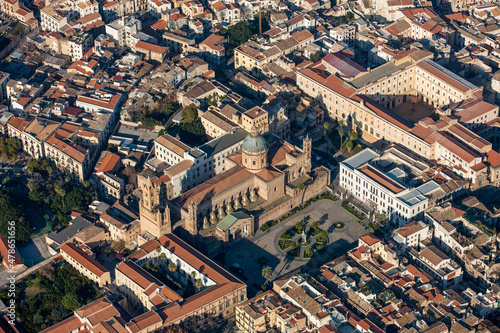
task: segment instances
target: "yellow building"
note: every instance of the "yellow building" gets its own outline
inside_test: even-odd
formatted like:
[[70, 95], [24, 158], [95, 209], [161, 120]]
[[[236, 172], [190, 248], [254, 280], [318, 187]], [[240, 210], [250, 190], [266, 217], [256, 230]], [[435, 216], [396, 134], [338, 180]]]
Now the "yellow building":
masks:
[[98, 262], [83, 251], [82, 249], [71, 243], [64, 243], [60, 248], [60, 252], [63, 257], [66, 261], [83, 275], [96, 283], [101, 287], [111, 283], [111, 279], [110, 272], [103, 266]]

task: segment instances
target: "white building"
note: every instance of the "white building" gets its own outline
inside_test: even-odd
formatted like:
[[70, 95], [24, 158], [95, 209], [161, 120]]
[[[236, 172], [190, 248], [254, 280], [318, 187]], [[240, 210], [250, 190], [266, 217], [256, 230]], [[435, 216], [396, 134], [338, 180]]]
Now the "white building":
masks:
[[178, 196], [184, 192], [192, 188], [225, 171], [225, 157], [240, 149], [244, 139], [249, 134], [240, 128], [237, 128], [196, 148], [191, 148], [178, 140], [168, 135], [160, 137], [155, 141], [155, 158], [172, 166], [165, 170], [165, 174], [171, 178], [174, 189], [174, 197]]
[[435, 191], [440, 191], [440, 186], [433, 180], [427, 182], [415, 188], [411, 187], [404, 182], [408, 175], [403, 168], [388, 166], [384, 163], [378, 159], [381, 155], [368, 148], [340, 163], [339, 180], [339, 185], [357, 198], [365, 203], [374, 207], [380, 213], [385, 212], [393, 221], [397, 221], [401, 226], [412, 220], [422, 218], [425, 210], [428, 208], [429, 196]]
[[354, 45], [356, 38], [356, 30], [355, 26], [351, 25], [343, 24], [331, 30], [330, 31], [330, 37], [331, 37], [338, 42], [343, 42], [350, 46], [354, 46]]
[[141, 21], [131, 17], [121, 18], [116, 20], [111, 23], [106, 25], [106, 34], [114, 40], [115, 40], [120, 47], [133, 45], [132, 37], [136, 34], [141, 31]]
[[394, 241], [399, 245], [401, 251], [404, 252], [409, 247], [413, 247], [417, 246], [420, 242], [424, 240], [432, 237], [432, 233], [428, 231], [430, 226], [421, 221], [413, 221], [394, 231], [393, 236]]
[[96, 113], [101, 111], [108, 112], [115, 114], [118, 110], [122, 95], [120, 94], [114, 94], [109, 92], [103, 91], [95, 91], [93, 95], [89, 96], [78, 96], [75, 106], [82, 108], [89, 113]]

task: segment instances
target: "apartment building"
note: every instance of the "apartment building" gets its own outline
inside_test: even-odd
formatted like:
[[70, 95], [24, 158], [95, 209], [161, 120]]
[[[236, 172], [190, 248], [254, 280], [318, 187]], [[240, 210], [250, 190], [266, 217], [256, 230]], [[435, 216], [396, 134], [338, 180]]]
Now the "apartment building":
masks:
[[356, 29], [354, 25], [343, 24], [343, 25], [338, 26], [333, 29], [330, 30], [330, 35], [334, 40], [338, 42], [342, 42], [352, 47], [354, 45], [356, 38]]
[[10, 79], [10, 73], [0, 72], [0, 101], [2, 101], [5, 99], [7, 99], [7, 90], [6, 92], [7, 83], [8, 83]]
[[[47, 139], [61, 124], [57, 122], [41, 118], [34, 118], [25, 128], [21, 128], [23, 123], [13, 117], [11, 123], [7, 122], [8, 132], [8, 136], [19, 139], [22, 144], [23, 150], [36, 159], [45, 157], [44, 144]], [[16, 127], [15, 124], [21, 125], [21, 127]]]
[[120, 18], [128, 17], [136, 12], [136, 5], [134, 0], [124, 0], [118, 1], [114, 0], [110, 0], [102, 4], [102, 8], [103, 18], [106, 23], [112, 22]]
[[71, 57], [72, 61], [76, 61], [81, 59], [86, 52], [92, 47], [93, 41], [93, 36], [90, 34], [82, 31], [77, 33], [76, 33], [64, 38], [60, 41], [61, 53], [67, 55]]
[[423, 240], [432, 238], [432, 232], [429, 228], [429, 225], [421, 221], [413, 221], [397, 229], [393, 233], [393, 238], [396, 243], [400, 246], [400, 250], [404, 253], [408, 247], [416, 247]]
[[63, 258], [72, 266], [83, 275], [92, 281], [94, 281], [101, 288], [112, 282], [111, 279], [110, 273], [107, 269], [94, 259], [90, 255], [86, 253], [78, 246], [72, 243], [64, 243], [60, 248], [60, 252]]
[[59, 127], [46, 139], [44, 144], [45, 150], [45, 157], [51, 160], [62, 171], [67, 174], [72, 175], [81, 181], [86, 180], [92, 165], [92, 157], [94, 150], [92, 147], [85, 148], [77, 143], [73, 135], [74, 133], [68, 131], [66, 127]]
[[334, 302], [316, 288], [304, 277], [299, 275], [283, 280], [278, 280], [273, 283], [273, 290], [284, 300], [301, 310], [307, 320], [307, 325], [319, 328], [329, 324], [332, 319], [330, 309], [333, 310]]
[[90, 95], [85, 96], [83, 95], [79, 95], [74, 106], [79, 107], [85, 110], [85, 112], [91, 113], [106, 112], [114, 114], [118, 113], [119, 106], [123, 95], [100, 90], [96, 90]]
[[62, 12], [51, 7], [46, 6], [41, 9], [40, 12], [41, 25], [42, 29], [46, 31], [57, 32], [62, 30], [61, 28], [68, 22], [65, 14]]
[[184, 2], [181, 5], [181, 9], [184, 14], [191, 18], [199, 17], [203, 15], [204, 9], [203, 5], [197, 0], [194, 1]]
[[110, 239], [114, 241], [124, 241], [125, 246], [129, 246], [136, 242], [137, 242], [137, 236], [140, 232], [140, 228], [139, 215], [121, 201], [117, 200], [107, 211], [100, 215], [99, 219], [109, 233]]
[[165, 32], [162, 36], [164, 45], [168, 47], [171, 51], [180, 54], [186, 54], [192, 51], [195, 51], [195, 40], [183, 37], [169, 32]]
[[127, 46], [132, 46], [132, 36], [140, 32], [142, 28], [141, 21], [129, 16], [129, 17], [117, 19], [111, 23], [106, 25], [106, 34], [110, 37], [116, 42], [118, 46], [122, 47]]
[[412, 248], [407, 252], [409, 257], [416, 265], [420, 267], [429, 274], [434, 277], [443, 289], [447, 289], [458, 285], [463, 279], [463, 270], [458, 264], [431, 242], [428, 240], [423, 242], [423, 245], [420, 250]]
[[10, 16], [14, 16], [15, 12], [20, 8], [20, 4], [19, 0], [4, 0], [0, 3], [2, 12]]
[[216, 34], [212, 34], [204, 40], [199, 44], [199, 49], [200, 49], [199, 53], [206, 61], [211, 62], [216, 64], [220, 64], [224, 61], [225, 57], [225, 48], [222, 44], [225, 37]]
[[282, 332], [300, 330], [306, 328], [306, 318], [302, 313], [299, 308], [292, 306], [292, 304], [285, 302], [274, 290], [269, 290], [249, 300], [244, 302], [236, 307], [236, 324], [240, 332], [245, 333], [267, 332], [275, 328]]
[[154, 44], [142, 41], [137, 41], [134, 48], [137, 52], [144, 54], [146, 60], [154, 60], [160, 63], [162, 63], [167, 54], [168, 50], [169, 50], [168, 47], [161, 46]]

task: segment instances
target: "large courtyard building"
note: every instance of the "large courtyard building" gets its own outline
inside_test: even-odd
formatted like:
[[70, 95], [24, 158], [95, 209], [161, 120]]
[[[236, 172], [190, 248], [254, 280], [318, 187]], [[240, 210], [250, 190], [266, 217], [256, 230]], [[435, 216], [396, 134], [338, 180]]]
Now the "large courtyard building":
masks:
[[431, 60], [432, 54], [427, 51], [411, 49], [398, 54], [392, 61], [367, 72], [362, 72], [352, 79], [344, 80], [326, 71], [325, 65], [320, 64], [297, 71], [297, 84], [308, 95], [319, 98], [327, 110], [331, 118], [344, 120], [366, 140], [372, 142], [382, 141], [399, 143], [426, 158], [447, 166], [466, 179], [470, 180], [477, 186], [485, 186], [487, 167], [481, 162], [486, 161], [486, 154], [491, 148], [491, 143], [470, 131], [498, 117], [498, 107], [484, 100], [482, 96], [482, 88], [478, 87]]

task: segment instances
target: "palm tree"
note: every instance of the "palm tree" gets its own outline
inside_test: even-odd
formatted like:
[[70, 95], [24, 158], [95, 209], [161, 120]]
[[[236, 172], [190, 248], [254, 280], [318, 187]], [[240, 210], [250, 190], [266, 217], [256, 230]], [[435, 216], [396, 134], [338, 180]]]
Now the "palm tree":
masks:
[[201, 279], [196, 279], [194, 283], [194, 284], [198, 290], [199, 291], [203, 285], [203, 283]]
[[349, 132], [349, 136], [352, 141], [353, 141], [357, 140], [358, 136], [357, 132], [353, 129], [352, 128]]
[[169, 263], [168, 267], [169, 271], [173, 273], [174, 272], [177, 270], [177, 266], [174, 262], [170, 262], [172, 263]]
[[346, 141], [346, 147], [349, 152], [352, 150], [353, 146], [353, 145], [352, 141], [348, 141], [347, 143]]
[[166, 258], [166, 254], [165, 253], [161, 253], [159, 257], [161, 260], [165, 260]]
[[262, 275], [266, 280], [265, 284], [267, 284], [268, 280], [272, 277], [272, 273], [273, 271], [271, 267], [269, 266], [264, 266], [262, 270]]
[[196, 279], [197, 274], [196, 271], [192, 271], [191, 274], [190, 274], [193, 279]]
[[343, 145], [343, 141], [344, 131], [342, 130], [342, 126], [338, 131], [339, 137], [340, 135], [341, 143], [340, 148], [342, 151]]
[[66, 194], [66, 190], [60, 186], [56, 186], [55, 189], [56, 193], [60, 195], [62, 198], [63, 209], [65, 209], [64, 198], [64, 197]]
[[303, 191], [305, 189], [305, 185], [302, 183], [301, 182], [298, 186], [299, 191]]

